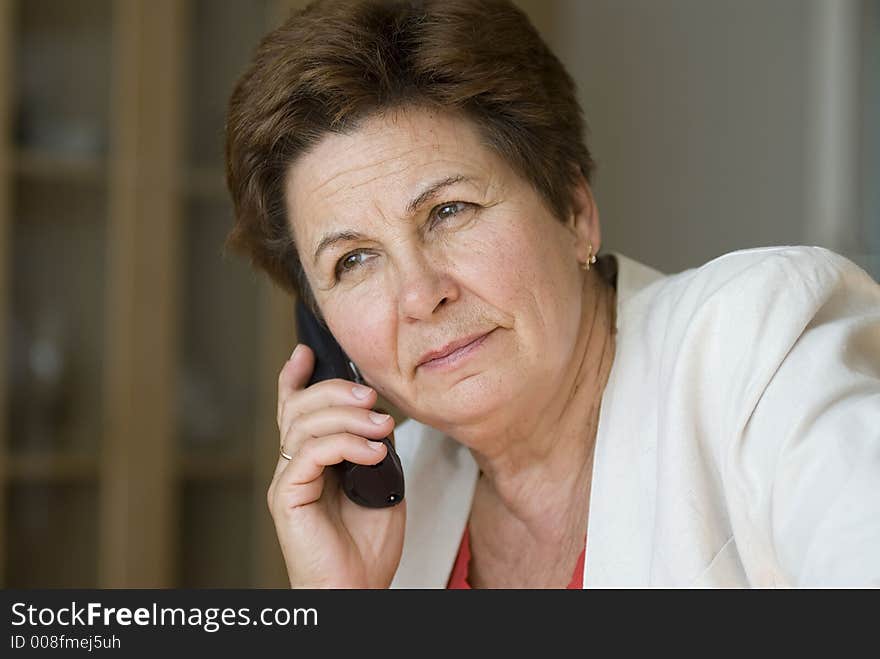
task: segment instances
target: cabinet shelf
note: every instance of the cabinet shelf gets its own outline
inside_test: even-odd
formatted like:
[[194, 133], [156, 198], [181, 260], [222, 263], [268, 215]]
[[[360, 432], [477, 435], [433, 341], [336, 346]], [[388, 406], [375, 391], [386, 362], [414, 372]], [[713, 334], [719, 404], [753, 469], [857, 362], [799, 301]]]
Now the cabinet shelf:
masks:
[[7, 456], [6, 477], [8, 481], [17, 482], [56, 482], [89, 481], [97, 478], [98, 472], [98, 465], [94, 454], [81, 455], [73, 454], [66, 455], [55, 453], [35, 453], [31, 454], [13, 454]]
[[12, 167], [15, 174], [21, 177], [43, 180], [58, 180], [97, 184], [104, 182], [106, 175], [106, 167], [104, 158], [96, 155], [73, 155], [38, 149], [21, 149], [15, 152], [12, 161]]

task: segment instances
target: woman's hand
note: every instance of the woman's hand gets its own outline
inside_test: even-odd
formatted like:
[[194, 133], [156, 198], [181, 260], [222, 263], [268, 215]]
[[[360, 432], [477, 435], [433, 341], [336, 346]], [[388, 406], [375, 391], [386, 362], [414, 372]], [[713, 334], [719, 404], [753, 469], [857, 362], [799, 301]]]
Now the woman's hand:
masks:
[[341, 379], [326, 380], [305, 388], [314, 367], [314, 354], [309, 347], [300, 344], [280, 372], [278, 383], [278, 423], [283, 451], [293, 459], [279, 458], [267, 497], [292, 587], [384, 588], [389, 586], [399, 564], [403, 543], [405, 519], [405, 502], [391, 508], [373, 509], [356, 505], [343, 493], [335, 470], [325, 468], [345, 460], [364, 465], [376, 464], [385, 457], [387, 450], [379, 440], [391, 434], [394, 426], [394, 418], [370, 410], [378, 398], [374, 389]]

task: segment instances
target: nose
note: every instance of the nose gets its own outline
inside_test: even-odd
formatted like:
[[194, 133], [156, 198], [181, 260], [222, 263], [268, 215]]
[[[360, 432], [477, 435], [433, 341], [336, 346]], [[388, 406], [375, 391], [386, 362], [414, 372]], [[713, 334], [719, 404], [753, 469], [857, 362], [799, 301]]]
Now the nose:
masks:
[[399, 313], [401, 318], [409, 320], [427, 320], [440, 308], [457, 299], [460, 295], [459, 287], [446, 267], [432, 262], [424, 253], [415, 255], [403, 266], [397, 269], [400, 282], [399, 297]]

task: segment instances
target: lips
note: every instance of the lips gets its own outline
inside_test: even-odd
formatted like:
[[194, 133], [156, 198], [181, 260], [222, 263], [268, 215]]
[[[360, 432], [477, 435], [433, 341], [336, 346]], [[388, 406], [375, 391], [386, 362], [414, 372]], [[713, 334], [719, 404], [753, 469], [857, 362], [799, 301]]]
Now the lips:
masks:
[[441, 359], [489, 334], [492, 330], [487, 331], [482, 331], [453, 341], [448, 343], [439, 349], [427, 352], [420, 358], [417, 366], [421, 366], [433, 360], [437, 360]]

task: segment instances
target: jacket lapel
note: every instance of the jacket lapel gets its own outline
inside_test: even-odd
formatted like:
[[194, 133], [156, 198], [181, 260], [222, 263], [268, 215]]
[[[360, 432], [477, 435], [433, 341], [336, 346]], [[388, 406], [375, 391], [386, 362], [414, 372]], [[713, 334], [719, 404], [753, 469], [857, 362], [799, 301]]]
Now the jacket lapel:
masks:
[[405, 475], [407, 515], [403, 553], [399, 567], [392, 583], [391, 588], [445, 588], [452, 568], [469, 515], [478, 475], [478, 468], [468, 449], [434, 429], [410, 419], [399, 426], [395, 438]]

